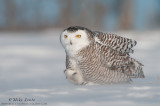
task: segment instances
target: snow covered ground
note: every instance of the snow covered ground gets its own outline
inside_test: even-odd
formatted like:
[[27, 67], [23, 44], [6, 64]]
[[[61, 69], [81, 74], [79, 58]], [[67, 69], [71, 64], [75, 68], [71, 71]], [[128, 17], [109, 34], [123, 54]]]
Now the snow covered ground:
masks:
[[160, 104], [160, 45], [160, 31], [136, 32], [120, 32], [117, 34], [124, 36], [134, 39], [139, 43], [134, 47], [135, 53], [130, 55], [140, 61], [144, 64], [144, 73], [146, 77], [145, 79], [133, 79], [134, 83], [127, 85], [116, 85], [94, 86], [76, 86], [69, 83], [65, 78], [63, 71], [65, 68], [65, 53], [59, 41], [59, 37], [60, 31], [53, 30], [55, 31], [31, 32], [22, 33], [10, 32], [0, 32], [0, 105], [11, 106], [11, 105], [22, 106], [27, 104], [31, 106], [37, 105], [58, 106], [98, 106], [119, 106], [123, 105], [138, 106], [159, 106]]

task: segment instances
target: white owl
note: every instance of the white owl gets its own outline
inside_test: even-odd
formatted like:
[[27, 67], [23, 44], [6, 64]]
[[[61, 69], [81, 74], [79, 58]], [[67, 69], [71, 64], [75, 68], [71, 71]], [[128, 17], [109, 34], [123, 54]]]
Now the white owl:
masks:
[[131, 82], [131, 78], [144, 78], [144, 75], [142, 69], [142, 64], [136, 60], [130, 57], [129, 53], [133, 53], [132, 47], [136, 45], [136, 41], [126, 38], [118, 36], [114, 34], [109, 34], [96, 31], [92, 31], [86, 28], [78, 26], [73, 26], [66, 29], [61, 33], [60, 40], [65, 50], [66, 54], [66, 69], [64, 72], [66, 76], [67, 79], [72, 83], [78, 85], [90, 85], [120, 83], [129, 83]]

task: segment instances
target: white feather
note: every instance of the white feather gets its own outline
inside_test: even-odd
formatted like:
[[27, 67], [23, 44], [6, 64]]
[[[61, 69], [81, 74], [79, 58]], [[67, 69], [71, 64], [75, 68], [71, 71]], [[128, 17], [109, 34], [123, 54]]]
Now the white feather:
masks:
[[[61, 35], [61, 42], [68, 55], [71, 57], [75, 57], [75, 54], [79, 52], [78, 51], [89, 45], [90, 41], [89, 42], [87, 34], [86, 32], [82, 30], [77, 30], [79, 31], [73, 32], [64, 31]], [[81, 38], [77, 38], [76, 35], [81, 35]], [[64, 38], [65, 35], [69, 36], [66, 38]], [[72, 42], [72, 45], [69, 43]]]

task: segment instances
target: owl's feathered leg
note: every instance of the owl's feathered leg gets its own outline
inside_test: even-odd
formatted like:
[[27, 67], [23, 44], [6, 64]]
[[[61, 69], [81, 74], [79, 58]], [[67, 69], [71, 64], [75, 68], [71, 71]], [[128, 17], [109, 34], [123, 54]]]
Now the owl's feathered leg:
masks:
[[75, 70], [68, 69], [67, 68], [64, 72], [66, 76], [67, 79], [72, 83], [76, 85], [82, 85], [84, 82], [83, 78], [79, 72]]

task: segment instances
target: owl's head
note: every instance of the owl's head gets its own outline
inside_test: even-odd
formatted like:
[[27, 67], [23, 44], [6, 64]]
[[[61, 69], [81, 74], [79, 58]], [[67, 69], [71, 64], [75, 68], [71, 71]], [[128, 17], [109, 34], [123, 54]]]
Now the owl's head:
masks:
[[92, 36], [92, 31], [86, 28], [78, 26], [74, 26], [70, 27], [66, 29], [61, 33], [60, 40], [64, 48], [66, 49], [70, 48], [78, 50], [83, 48], [89, 45], [93, 37], [92, 38], [93, 34]]

